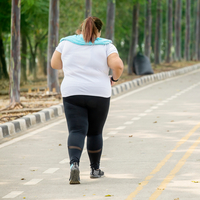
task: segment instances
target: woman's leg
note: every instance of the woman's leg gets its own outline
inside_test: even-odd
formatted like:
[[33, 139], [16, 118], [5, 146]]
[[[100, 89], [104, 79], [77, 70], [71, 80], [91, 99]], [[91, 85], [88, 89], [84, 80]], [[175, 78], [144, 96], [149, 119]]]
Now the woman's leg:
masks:
[[82, 151], [83, 150], [85, 137], [87, 133], [88, 129], [88, 113], [87, 108], [86, 108], [82, 105], [82, 101], [80, 96], [73, 96], [69, 97], [64, 97], [63, 100], [64, 108], [68, 126], [69, 133], [68, 140], [68, 149], [70, 160], [70, 164], [72, 164], [75, 162], [79, 163]]
[[90, 161], [92, 170], [93, 169], [99, 169], [100, 161], [102, 150], [103, 144], [102, 133], [103, 129], [107, 116], [109, 108], [110, 100], [110, 98], [94, 97], [88, 97], [88, 102], [87, 100], [88, 108], [88, 120], [89, 124], [87, 136], [87, 148]]

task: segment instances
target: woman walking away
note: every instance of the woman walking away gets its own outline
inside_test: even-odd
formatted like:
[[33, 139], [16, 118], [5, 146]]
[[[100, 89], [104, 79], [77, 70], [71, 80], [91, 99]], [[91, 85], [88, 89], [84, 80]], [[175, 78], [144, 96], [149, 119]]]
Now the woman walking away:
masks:
[[[100, 170], [100, 160], [103, 146], [102, 133], [107, 116], [110, 102], [111, 92], [111, 85], [118, 81], [123, 71], [123, 63], [118, 54], [117, 48], [113, 45], [111, 40], [100, 38], [102, 25], [102, 21], [96, 17], [88, 17], [82, 23], [79, 30], [77, 30], [77, 35], [70, 36], [62, 38], [53, 55], [51, 61], [52, 68], [57, 69], [63, 69], [64, 73], [64, 78], [61, 85], [61, 91], [63, 99], [64, 109], [69, 131], [68, 142], [68, 150], [70, 161], [70, 184], [80, 184], [79, 168], [79, 164], [82, 151], [83, 150], [85, 137], [87, 136], [87, 151], [89, 156], [91, 169], [90, 178], [99, 178], [104, 175], [104, 172]], [[108, 77], [109, 69], [112, 69], [112, 77]]]

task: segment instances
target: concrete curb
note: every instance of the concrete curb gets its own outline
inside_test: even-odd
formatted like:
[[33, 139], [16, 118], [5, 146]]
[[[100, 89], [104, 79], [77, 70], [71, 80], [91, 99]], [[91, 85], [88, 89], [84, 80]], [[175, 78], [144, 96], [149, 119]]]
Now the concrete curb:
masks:
[[6, 137], [15, 135], [15, 134], [26, 130], [35, 125], [42, 123], [44, 123], [52, 119], [62, 115], [64, 112], [64, 108], [62, 104], [58, 104], [60, 105], [53, 106], [49, 108], [41, 110], [41, 111], [31, 114], [25, 116], [16, 120], [0, 125], [0, 140]]
[[[0, 140], [6, 137], [15, 135], [15, 134], [26, 130], [35, 125], [42, 123], [44, 123], [52, 119], [62, 115], [64, 113], [64, 109], [63, 104], [58, 104], [60, 105], [53, 106], [49, 108], [41, 110], [41, 111], [31, 114], [25, 116], [16, 120], [0, 125]], [[165, 79], [184, 74], [188, 73], [195, 70], [200, 69], [200, 64], [196, 64], [198, 65], [195, 65], [176, 70], [149, 75], [143, 76], [137, 79], [120, 84], [116, 86], [112, 87], [112, 96], [115, 96], [134, 88], [142, 86], [142, 85]]]
[[123, 92], [125, 92], [136, 87], [153, 82], [158, 81], [169, 78], [180, 75], [188, 73], [195, 70], [200, 69], [200, 64], [196, 64], [196, 65], [191, 66], [175, 70], [164, 72], [159, 73], [150, 75], [143, 76], [139, 78], [120, 84], [112, 88], [112, 96], [118, 95]]

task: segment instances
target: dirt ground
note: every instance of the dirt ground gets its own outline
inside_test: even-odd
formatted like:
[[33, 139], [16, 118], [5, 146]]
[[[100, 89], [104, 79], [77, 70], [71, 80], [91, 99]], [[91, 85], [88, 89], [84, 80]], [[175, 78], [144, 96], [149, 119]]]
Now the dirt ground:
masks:
[[[9, 81], [4, 80], [0, 80], [0, 124], [17, 119], [31, 113], [37, 112], [45, 108], [52, 107], [50, 106], [56, 105], [62, 102], [61, 95], [54, 92], [49, 92], [47, 88], [47, 84], [46, 77], [39, 77], [39, 75], [37, 80], [31, 80], [31, 77], [28, 77], [28, 81], [26, 83], [22, 83], [20, 87], [20, 95], [21, 105], [14, 109], [5, 109], [9, 104]], [[163, 64], [155, 66], [154, 64], [152, 67], [155, 73], [173, 70], [193, 65], [200, 62], [191, 61], [189, 62], [176, 62], [168, 64]], [[127, 67], [126, 65], [124, 71], [120, 79], [116, 84], [118, 84], [135, 79], [141, 77], [134, 74], [132, 75], [127, 75]], [[62, 70], [59, 73], [59, 82], [61, 83], [63, 75]]]

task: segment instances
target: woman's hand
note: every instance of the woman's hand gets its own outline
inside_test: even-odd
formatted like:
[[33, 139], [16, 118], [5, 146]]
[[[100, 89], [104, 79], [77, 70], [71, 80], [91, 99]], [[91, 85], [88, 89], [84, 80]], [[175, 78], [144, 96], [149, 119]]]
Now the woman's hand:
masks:
[[110, 80], [111, 86], [115, 85], [115, 81], [114, 83], [111, 79], [112, 76], [111, 75], [109, 76]]

